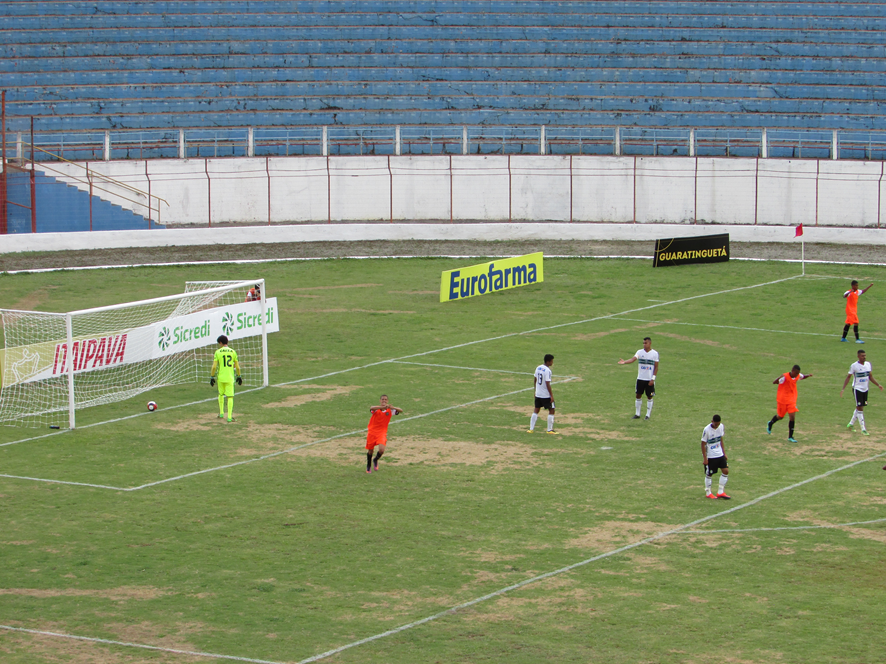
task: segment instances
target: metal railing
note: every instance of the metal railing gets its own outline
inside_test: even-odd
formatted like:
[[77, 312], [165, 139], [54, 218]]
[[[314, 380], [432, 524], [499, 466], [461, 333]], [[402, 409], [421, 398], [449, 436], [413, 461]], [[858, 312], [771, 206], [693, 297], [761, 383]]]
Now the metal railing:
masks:
[[[247, 157], [396, 155], [596, 155], [741, 157], [816, 159], [886, 160], [886, 132], [723, 128], [642, 127], [480, 126], [335, 126], [191, 129], [111, 130], [101, 133], [36, 133], [34, 142], [40, 153], [35, 159], [42, 162], [56, 160], [81, 161]], [[21, 133], [6, 135], [9, 158], [20, 158], [28, 146]]]

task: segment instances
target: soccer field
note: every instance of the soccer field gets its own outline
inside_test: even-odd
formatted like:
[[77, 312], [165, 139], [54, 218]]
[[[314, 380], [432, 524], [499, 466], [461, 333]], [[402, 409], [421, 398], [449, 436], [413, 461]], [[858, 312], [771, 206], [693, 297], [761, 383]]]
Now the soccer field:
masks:
[[[6, 275], [0, 281], [0, 307], [63, 311], [183, 292], [185, 281], [263, 277], [280, 307], [280, 332], [269, 337], [270, 388], [248, 372], [236, 398], [236, 423], [217, 420], [216, 390], [205, 383], [165, 388], [122, 403], [78, 411], [76, 431], [0, 427], [0, 493], [5, 519], [0, 540], [0, 660], [4, 662], [462, 662], [848, 662], [881, 662], [886, 528], [886, 394], [873, 387], [865, 415], [870, 436], [845, 428], [855, 406], [850, 392], [838, 394], [858, 348], [866, 350], [875, 377], [886, 385], [886, 267], [817, 265], [747, 262], [651, 269], [651, 261], [620, 259], [546, 259], [544, 283], [451, 303], [439, 303], [440, 272], [481, 261], [479, 259], [329, 260], [229, 266], [165, 267]], [[699, 437], [715, 412], [724, 419], [731, 501], [706, 500]], [[640, 347], [648, 335], [661, 358], [652, 418], [632, 420], [637, 365], [618, 366]], [[379, 473], [366, 474], [364, 446], [369, 410], [383, 392], [406, 413], [393, 419]], [[552, 352], [557, 436], [527, 431], [533, 400], [531, 373]], [[813, 378], [800, 382], [795, 444], [788, 442], [787, 419], [765, 432], [775, 410], [775, 379], [796, 364]], [[864, 346], [839, 343], [849, 279], [876, 284], [858, 305]], [[161, 406], [154, 414], [144, 409], [149, 398]]]

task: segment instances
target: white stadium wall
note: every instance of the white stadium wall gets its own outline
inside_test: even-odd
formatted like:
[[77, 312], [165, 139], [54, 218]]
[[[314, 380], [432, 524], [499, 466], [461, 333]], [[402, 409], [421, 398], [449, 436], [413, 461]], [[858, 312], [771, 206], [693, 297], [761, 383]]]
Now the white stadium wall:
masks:
[[[807, 225], [877, 228], [886, 224], [882, 162], [726, 158], [460, 155], [456, 156], [395, 156], [253, 158], [89, 162], [89, 169], [163, 199], [159, 223], [171, 226], [180, 225], [351, 222], [476, 221], [495, 222], [541, 221], [661, 224]], [[117, 204], [142, 214], [146, 208], [113, 184], [96, 193]], [[87, 184], [59, 176], [59, 172], [80, 175], [83, 165], [55, 164], [45, 172], [86, 190]]]

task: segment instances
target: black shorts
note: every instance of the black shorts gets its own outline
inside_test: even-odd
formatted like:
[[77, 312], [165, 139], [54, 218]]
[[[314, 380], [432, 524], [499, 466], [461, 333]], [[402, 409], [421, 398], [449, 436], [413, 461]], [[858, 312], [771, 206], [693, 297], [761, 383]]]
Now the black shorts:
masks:
[[649, 381], [645, 380], [637, 380], [635, 394], [638, 395], [646, 394], [647, 399], [653, 398], [655, 394], [655, 389], [654, 382], [650, 386]]
[[551, 398], [543, 398], [535, 397], [535, 408], [538, 409], [543, 408], [549, 411], [554, 407], [553, 403]]
[[854, 390], [856, 403], [857, 407], [864, 407], [867, 403], [868, 391], [863, 391]]
[[724, 469], [728, 469], [727, 460], [727, 456], [720, 456], [722, 457], [710, 458], [708, 459], [707, 470], [707, 476], [710, 477], [714, 475], [718, 470]]

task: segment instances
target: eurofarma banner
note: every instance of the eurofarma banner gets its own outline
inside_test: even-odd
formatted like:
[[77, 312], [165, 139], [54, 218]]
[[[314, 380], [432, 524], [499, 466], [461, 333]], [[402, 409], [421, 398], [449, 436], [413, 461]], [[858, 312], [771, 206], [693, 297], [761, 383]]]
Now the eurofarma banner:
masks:
[[[59, 376], [66, 373], [68, 353], [72, 354], [74, 373], [90, 372], [155, 359], [215, 344], [218, 336], [224, 334], [230, 339], [234, 348], [238, 339], [262, 334], [261, 302], [253, 301], [215, 308], [171, 318], [145, 326], [125, 329], [93, 337], [74, 337], [71, 350], [65, 340], [52, 341], [0, 350], [0, 372], [4, 388], [17, 383], [27, 383]], [[266, 300], [266, 332], [279, 332], [276, 297]]]
[[440, 291], [440, 302], [446, 302], [471, 297], [541, 282], [543, 281], [543, 252], [516, 257], [498, 260], [487, 263], [442, 272]]
[[691, 237], [658, 239], [655, 248], [653, 267], [677, 265], [692, 263], [704, 263], [723, 262], [729, 260], [729, 234], [712, 235]]

